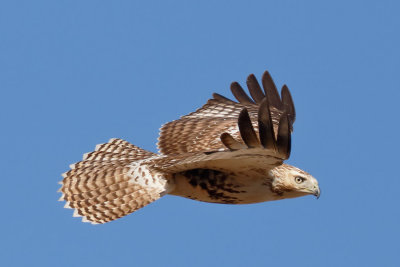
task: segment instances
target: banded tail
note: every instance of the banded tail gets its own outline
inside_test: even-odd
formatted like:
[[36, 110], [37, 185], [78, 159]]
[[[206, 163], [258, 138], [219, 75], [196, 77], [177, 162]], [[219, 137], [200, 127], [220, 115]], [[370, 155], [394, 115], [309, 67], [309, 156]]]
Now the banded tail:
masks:
[[158, 199], [168, 192], [168, 174], [153, 170], [147, 165], [142, 162], [157, 155], [133, 145], [126, 141], [119, 139], [111, 139], [108, 143], [97, 145], [95, 151], [85, 154], [82, 161], [70, 165], [71, 170], [63, 174], [64, 179], [59, 183], [63, 186], [59, 190], [62, 194], [60, 201], [66, 200], [65, 208], [70, 208], [75, 209], [73, 216], [76, 217], [82, 216], [82, 222], [101, 223], [108, 222], [124, 216], [133, 212]]

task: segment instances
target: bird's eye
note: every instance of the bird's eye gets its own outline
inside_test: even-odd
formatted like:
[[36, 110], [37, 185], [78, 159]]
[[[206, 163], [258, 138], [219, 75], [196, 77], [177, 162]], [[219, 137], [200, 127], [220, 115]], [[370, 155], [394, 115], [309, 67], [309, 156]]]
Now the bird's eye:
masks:
[[298, 176], [296, 177], [295, 178], [295, 182], [299, 184], [305, 181], [306, 179], [302, 177]]

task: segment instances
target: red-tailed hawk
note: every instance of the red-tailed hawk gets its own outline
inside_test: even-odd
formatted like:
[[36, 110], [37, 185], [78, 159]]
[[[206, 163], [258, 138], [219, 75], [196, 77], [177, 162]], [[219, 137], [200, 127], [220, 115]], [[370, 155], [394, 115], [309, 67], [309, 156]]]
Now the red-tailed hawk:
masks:
[[290, 156], [292, 126], [295, 120], [295, 108], [288, 88], [284, 84], [280, 96], [269, 73], [265, 72], [262, 78], [263, 91], [253, 74], [248, 77], [247, 84], [251, 97], [249, 97], [237, 82], [231, 83], [231, 90], [238, 103], [217, 94], [198, 110], [162, 126], [158, 146], [161, 153], [157, 154], [142, 149], [120, 139], [111, 139], [108, 143], [97, 145], [95, 151], [84, 155], [83, 160], [70, 166], [71, 170], [63, 174], [64, 179], [61, 183], [61, 201], [66, 201], [65, 207], [75, 209], [74, 216], [82, 216], [84, 222], [101, 223], [108, 222], [124, 216], [137, 210], [167, 194], [175, 195], [206, 202], [230, 204], [245, 204], [299, 197], [310, 194], [319, 197], [320, 191], [317, 180], [307, 173], [297, 168], [283, 163]]

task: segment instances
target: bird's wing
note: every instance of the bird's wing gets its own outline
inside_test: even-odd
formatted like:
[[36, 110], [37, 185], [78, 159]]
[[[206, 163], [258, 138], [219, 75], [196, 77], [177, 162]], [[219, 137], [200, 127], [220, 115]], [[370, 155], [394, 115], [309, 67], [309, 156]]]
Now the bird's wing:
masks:
[[[151, 160], [151, 164], [155, 168], [165, 172], [179, 172], [191, 169], [200, 168], [205, 168], [226, 171], [244, 171], [256, 168], [271, 169], [274, 167], [282, 164], [284, 160], [289, 158], [291, 146], [291, 125], [289, 117], [285, 112], [281, 115], [275, 131], [269, 104], [268, 97], [264, 96], [258, 106], [257, 118], [258, 134], [256, 133], [247, 108], [242, 108], [238, 116], [237, 123], [240, 140], [232, 136], [232, 134], [225, 132], [219, 134], [219, 141], [222, 148], [215, 151], [197, 151], [171, 155], [166, 155]], [[224, 129], [212, 121], [213, 125], [204, 125], [211, 128], [215, 127], [219, 129]]]
[[213, 98], [209, 100], [204, 106], [194, 112], [184, 116], [177, 120], [164, 124], [161, 129], [158, 145], [161, 154], [168, 155], [179, 155], [187, 153], [215, 151], [215, 150], [224, 149], [224, 145], [220, 142], [220, 135], [225, 132], [230, 134], [234, 139], [240, 139], [239, 129], [237, 125], [237, 118], [242, 110], [246, 108], [256, 130], [258, 126], [255, 122], [257, 121], [257, 117], [262, 100], [267, 96], [272, 122], [276, 133], [277, 133], [279, 121], [284, 113], [287, 115], [291, 131], [295, 117], [295, 110], [292, 98], [286, 84], [282, 88], [280, 96], [270, 74], [266, 71], [262, 77], [262, 83], [263, 91], [253, 74], [249, 75], [247, 79], [247, 85], [251, 97], [248, 96], [240, 85], [236, 82], [231, 83], [231, 90], [238, 102], [235, 102], [218, 94], [213, 94]]

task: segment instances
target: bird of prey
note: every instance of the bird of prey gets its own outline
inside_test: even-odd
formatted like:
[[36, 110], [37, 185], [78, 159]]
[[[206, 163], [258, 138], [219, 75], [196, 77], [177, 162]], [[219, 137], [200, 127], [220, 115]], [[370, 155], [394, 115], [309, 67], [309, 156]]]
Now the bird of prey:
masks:
[[74, 217], [82, 216], [82, 222], [105, 223], [127, 215], [168, 194], [205, 202], [229, 204], [247, 204], [312, 195], [319, 197], [320, 191], [317, 180], [305, 171], [283, 163], [290, 156], [291, 146], [291, 134], [296, 115], [292, 98], [287, 86], [283, 85], [280, 96], [268, 70], [262, 76], [262, 88], [253, 74], [248, 76], [247, 83], [250, 97], [236, 81], [231, 84], [231, 90], [237, 102], [215, 93], [200, 109], [162, 126], [158, 142], [159, 154], [144, 150], [121, 139], [112, 139], [107, 143], [97, 145], [95, 151], [85, 154], [82, 161], [70, 165], [70, 170], [63, 174], [64, 179], [60, 183], [61, 201], [66, 201], [65, 207], [74, 209]]

